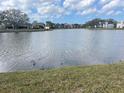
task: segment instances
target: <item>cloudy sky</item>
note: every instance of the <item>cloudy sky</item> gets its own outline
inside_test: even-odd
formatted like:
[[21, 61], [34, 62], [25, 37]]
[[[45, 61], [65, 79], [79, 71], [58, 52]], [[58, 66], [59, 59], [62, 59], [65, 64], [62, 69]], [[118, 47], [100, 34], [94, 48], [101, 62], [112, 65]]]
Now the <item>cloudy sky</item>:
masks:
[[25, 12], [29, 15], [31, 21], [35, 20], [39, 21], [44, 22], [48, 20], [61, 23], [67, 22], [68, 23], [83, 23], [94, 18], [113, 18], [117, 20], [124, 20], [124, 0], [0, 0], [0, 11], [2, 11], [8, 9], [13, 9], [11, 8], [19, 9]]

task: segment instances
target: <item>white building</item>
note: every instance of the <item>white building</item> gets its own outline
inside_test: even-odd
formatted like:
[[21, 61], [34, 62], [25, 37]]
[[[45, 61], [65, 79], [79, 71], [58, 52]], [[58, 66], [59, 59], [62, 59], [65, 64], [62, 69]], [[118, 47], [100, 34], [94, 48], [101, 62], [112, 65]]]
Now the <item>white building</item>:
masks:
[[50, 30], [50, 27], [49, 26], [45, 26], [45, 30]]
[[122, 21], [117, 23], [117, 28], [124, 28], [124, 22]]
[[97, 27], [102, 28], [103, 28], [103, 23], [101, 22], [99, 22], [99, 26]]
[[114, 28], [114, 24], [111, 24], [107, 22], [106, 21], [103, 25], [103, 28]]

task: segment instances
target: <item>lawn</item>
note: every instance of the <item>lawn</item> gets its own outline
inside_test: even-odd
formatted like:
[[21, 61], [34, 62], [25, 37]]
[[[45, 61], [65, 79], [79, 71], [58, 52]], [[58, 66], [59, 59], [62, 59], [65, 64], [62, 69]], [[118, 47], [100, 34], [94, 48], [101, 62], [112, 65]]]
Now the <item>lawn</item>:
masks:
[[101, 65], [87, 66], [69, 67], [60, 68], [56, 69], [44, 70], [35, 71], [21, 72], [3, 73], [0, 74], [0, 93], [124, 93], [124, 63], [117, 63], [119, 64]]

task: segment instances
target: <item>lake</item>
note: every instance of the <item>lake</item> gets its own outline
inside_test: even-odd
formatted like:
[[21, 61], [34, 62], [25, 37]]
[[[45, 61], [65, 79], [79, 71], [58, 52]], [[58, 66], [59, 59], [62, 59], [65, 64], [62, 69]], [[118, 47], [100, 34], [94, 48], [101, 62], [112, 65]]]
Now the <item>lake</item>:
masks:
[[27, 70], [41, 69], [48, 68], [56, 68], [66, 66], [81, 66], [99, 64], [110, 64], [115, 62], [119, 62], [120, 60], [124, 60], [124, 31], [119, 31], [105, 30], [101, 31], [97, 30], [97, 31], [93, 30], [77, 29], [72, 29], [68, 30], [58, 30], [42, 32], [29, 32], [9, 33], [0, 33], [0, 72], [9, 72]]

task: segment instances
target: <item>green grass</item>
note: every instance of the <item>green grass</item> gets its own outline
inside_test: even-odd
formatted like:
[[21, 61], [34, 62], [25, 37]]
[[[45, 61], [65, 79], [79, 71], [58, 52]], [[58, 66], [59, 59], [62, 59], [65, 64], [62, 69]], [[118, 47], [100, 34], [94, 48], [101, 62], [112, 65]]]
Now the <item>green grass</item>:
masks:
[[22, 72], [6, 73], [0, 74], [0, 93], [124, 93], [124, 63], [120, 63], [118, 64], [104, 65], [100, 65], [80, 67], [68, 67], [56, 69], [36, 71], [24, 72]]

